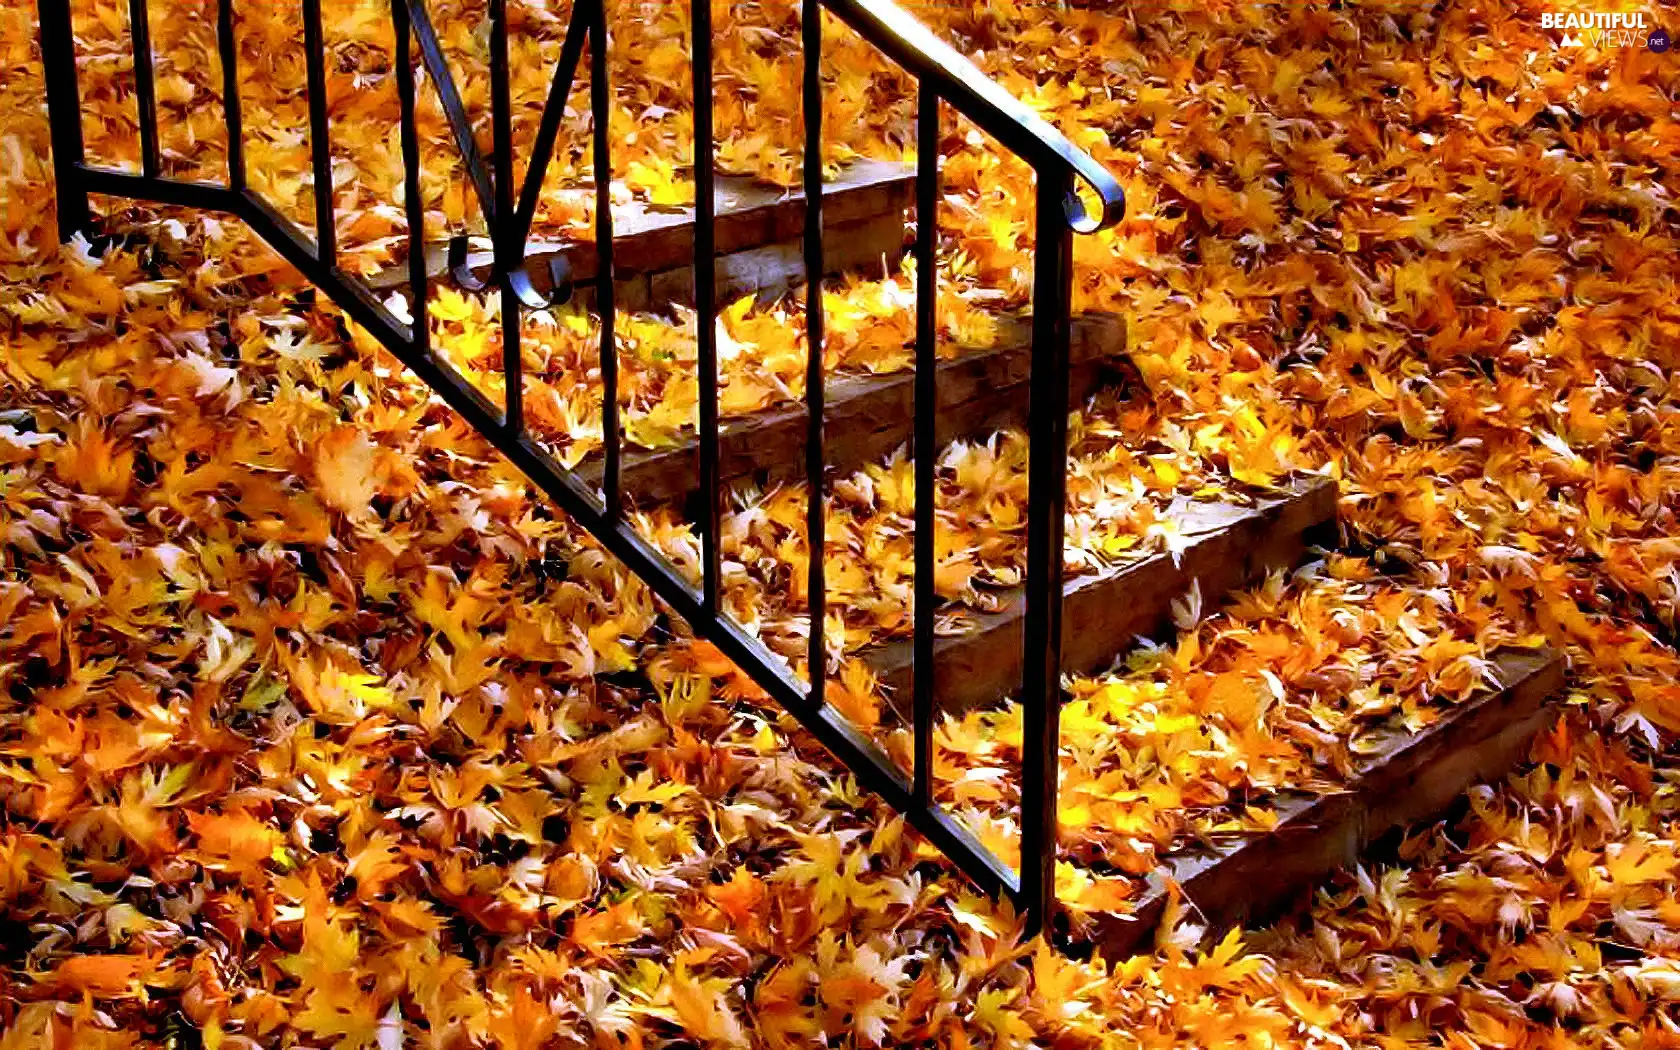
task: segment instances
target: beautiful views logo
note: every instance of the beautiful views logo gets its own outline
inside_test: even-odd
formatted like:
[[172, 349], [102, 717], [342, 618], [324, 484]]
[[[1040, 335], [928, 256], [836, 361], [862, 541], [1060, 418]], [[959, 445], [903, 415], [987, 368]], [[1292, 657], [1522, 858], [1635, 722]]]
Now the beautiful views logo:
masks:
[[1565, 33], [1560, 43], [1563, 47], [1646, 47], [1657, 53], [1666, 52], [1672, 43], [1668, 34], [1663, 28], [1651, 26], [1644, 12], [1546, 12], [1541, 15], [1540, 28], [1561, 30]]

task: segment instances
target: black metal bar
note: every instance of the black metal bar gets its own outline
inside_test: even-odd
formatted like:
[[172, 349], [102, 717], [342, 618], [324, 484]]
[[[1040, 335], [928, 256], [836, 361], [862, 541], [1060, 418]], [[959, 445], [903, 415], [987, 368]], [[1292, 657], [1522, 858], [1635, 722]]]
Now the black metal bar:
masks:
[[245, 190], [246, 182], [243, 148], [242, 108], [238, 83], [238, 50], [235, 36], [232, 0], [217, 0], [217, 44], [222, 75], [224, 121], [228, 137], [227, 152], [228, 184], [230, 189], [237, 192]]
[[594, 8], [590, 29], [591, 91], [597, 268], [595, 295], [601, 330], [600, 358], [602, 375], [604, 468], [602, 497], [608, 520], [617, 520], [622, 513], [620, 420], [618, 400], [618, 366], [615, 329], [616, 321], [614, 254], [613, 250], [614, 228], [611, 207], [610, 117], [612, 108], [612, 94], [609, 76], [607, 19], [604, 5], [597, 0], [588, 0]]
[[226, 187], [213, 183], [167, 178], [150, 178], [133, 172], [97, 167], [81, 166], [77, 173], [78, 182], [89, 192], [178, 206], [199, 207], [214, 210], [232, 210], [237, 207], [238, 195]]
[[717, 609], [721, 586], [720, 484], [719, 476], [718, 377], [716, 323], [715, 218], [712, 40], [711, 0], [692, 0], [692, 49], [695, 209], [693, 282], [696, 308], [699, 403], [699, 423], [702, 596], [707, 609]]
[[405, 0], [414, 38], [419, 47], [422, 61], [432, 81], [471, 182], [477, 195], [487, 227], [494, 231], [496, 224], [495, 195], [484, 159], [475, 138], [458, 89], [429, 16], [424, 0]]
[[513, 238], [516, 232], [513, 201], [512, 120], [506, 0], [489, 0], [490, 38], [490, 67], [495, 214], [492, 229], [498, 272], [505, 276], [500, 298], [502, 326], [502, 359], [505, 395], [505, 425], [512, 434], [523, 432], [522, 307], [507, 278], [521, 265], [524, 247]]
[[913, 657], [913, 764], [915, 793], [920, 804], [931, 805], [936, 663], [934, 646], [935, 594], [935, 524], [937, 436], [937, 274], [936, 270], [937, 204], [939, 188], [939, 95], [926, 80], [920, 84], [917, 120], [916, 301], [916, 342], [913, 449], [915, 460]]
[[823, 709], [826, 680], [826, 589], [824, 567], [826, 501], [824, 487], [825, 457], [823, 426], [825, 391], [823, 358], [825, 317], [822, 295], [822, 277], [825, 270], [822, 231], [823, 178], [822, 141], [822, 10], [820, 4], [807, 2], [801, 9], [804, 146], [803, 185], [806, 201], [802, 246], [806, 288], [807, 371], [806, 378], [807, 425], [806, 452], [808, 564], [807, 586], [810, 627], [808, 660], [811, 706]]
[[158, 177], [161, 173], [161, 160], [159, 152], [154, 60], [150, 38], [148, 0], [130, 0], [129, 7], [133, 64], [136, 80], [136, 96], [141, 152], [142, 173], [149, 177]]
[[323, 35], [320, 0], [302, 0], [311, 151], [315, 202], [317, 251], [322, 260], [331, 263], [336, 259], [336, 224], [333, 193], [333, 180], [325, 69], [326, 52]]
[[[1019, 880], [965, 826], [944, 811], [913, 805], [910, 783], [889, 756], [834, 708], [806, 704], [804, 688], [784, 662], [729, 617], [713, 615], [633, 525], [599, 504], [576, 475], [562, 467], [529, 435], [512, 436], [499, 426], [501, 413], [487, 398], [428, 346], [423, 329], [403, 324], [384, 307], [366, 284], [320, 262], [308, 237], [258, 196], [212, 184], [146, 179], [129, 172], [85, 168], [79, 173], [91, 191], [170, 204], [190, 204], [235, 215], [399, 359], [581, 527], [590, 532], [678, 614], [763, 687], [774, 701], [789, 711], [869, 789], [904, 814], [910, 822], [988, 894], [1017, 894]], [[413, 77], [400, 72], [408, 63], [402, 0], [392, 0], [397, 30], [399, 104], [406, 95], [405, 111], [412, 113]]]
[[[514, 294], [542, 173], [529, 171], [514, 211], [506, 0], [491, 0], [495, 184], [491, 184], [422, 0], [392, 0], [413, 318], [404, 325], [364, 283], [337, 270], [327, 249], [245, 187], [232, 0], [218, 0], [218, 37], [229, 138], [229, 187], [142, 174], [87, 167], [83, 157], [69, 0], [39, 0], [62, 234], [87, 226], [89, 191], [228, 211], [238, 216], [422, 379], [561, 508], [822, 741], [860, 780], [902, 813], [986, 892], [1012, 895], [1038, 930], [1054, 909], [1062, 535], [1065, 495], [1068, 358], [1073, 233], [1118, 221], [1122, 199], [1117, 182], [886, 0], [811, 0], [803, 17], [806, 217], [803, 251], [807, 277], [807, 459], [811, 618], [809, 685], [736, 621], [718, 612], [715, 291], [711, 17], [704, 2], [695, 10], [696, 157], [697, 243], [703, 382], [702, 442], [711, 441], [712, 509], [706, 522], [710, 585], [697, 594], [623, 516], [619, 489], [616, 345], [614, 323], [606, 16], [600, 0], [580, 0], [550, 95], [564, 101], [581, 57], [582, 33], [590, 34], [599, 271], [608, 482], [600, 500], [518, 426], [517, 400], [502, 413], [428, 345], [425, 239], [413, 45], [432, 74], [495, 240], [507, 325], [512, 312], [510, 391], [518, 391], [518, 302], [541, 299], [527, 286]], [[1021, 869], [1016, 875], [932, 799], [932, 573], [935, 500], [938, 136], [942, 103], [968, 114], [1034, 163], [1038, 176], [1027, 551]], [[916, 405], [916, 766], [909, 775], [823, 698], [826, 664], [824, 586], [821, 10], [830, 7], [919, 78]], [[317, 182], [330, 188], [324, 85], [323, 66], [311, 70], [311, 130]], [[304, 0], [308, 49], [323, 64], [318, 0]], [[1088, 218], [1072, 189], [1075, 177], [1089, 182], [1103, 201], [1099, 217]], [[558, 124], [550, 131], [539, 169], [548, 163]]]
[[1011, 151], [1027, 159], [1040, 172], [1056, 169], [1086, 182], [1096, 194], [1102, 206], [1099, 216], [1089, 217], [1071, 187], [1058, 205], [1074, 232], [1090, 232], [1115, 225], [1124, 215], [1124, 193], [1118, 181], [1103, 167], [1032, 110], [890, 0], [820, 0], [823, 5], [919, 80], [932, 80], [944, 100]]
[[86, 232], [92, 224], [87, 189], [82, 180], [81, 170], [85, 160], [73, 25], [69, 0], [38, 0], [39, 33], [43, 61], [56, 189], [55, 204], [57, 226], [60, 239], [67, 242], [78, 232]]
[[1072, 232], [1061, 203], [1072, 190], [1070, 175], [1060, 170], [1038, 174], [1032, 337], [1032, 366], [1029, 395], [1029, 479], [1022, 705], [1024, 718], [1022, 776], [1021, 895], [1031, 933], [1048, 922], [1055, 904], [1054, 873], [1058, 839], [1060, 664], [1072, 250]]
[[[249, 189], [232, 194], [233, 210], [265, 241], [315, 285], [320, 288], [354, 320], [389, 345], [385, 332], [411, 343], [415, 340], [411, 327], [396, 318], [365, 282], [345, 276], [342, 272], [320, 261], [315, 255], [313, 238], [254, 192]], [[423, 334], [416, 346], [419, 353], [430, 353]], [[398, 352], [398, 358], [408, 364], [410, 357]], [[221, 208], [220, 204], [200, 203], [205, 207]]]
[[599, 0], [579, 0], [574, 9], [536, 135], [522, 185], [515, 223], [514, 241], [523, 247], [528, 237], [569, 96], [574, 84], [586, 34], [590, 32], [601, 6]]
[[498, 218], [494, 238], [502, 271], [512, 269], [518, 261], [510, 258], [513, 207], [512, 148], [512, 118], [506, 0], [488, 0], [488, 14], [490, 23], [489, 56], [492, 138], [492, 158], [496, 214]]
[[407, 222], [408, 258], [411, 298], [411, 340], [417, 353], [429, 353], [429, 326], [427, 318], [428, 282], [425, 255], [424, 203], [421, 185], [421, 160], [416, 115], [416, 90], [411, 48], [415, 36], [411, 19], [411, 0], [392, 0], [393, 22], [396, 41], [395, 68], [399, 102], [401, 151], [404, 165], [404, 202]]

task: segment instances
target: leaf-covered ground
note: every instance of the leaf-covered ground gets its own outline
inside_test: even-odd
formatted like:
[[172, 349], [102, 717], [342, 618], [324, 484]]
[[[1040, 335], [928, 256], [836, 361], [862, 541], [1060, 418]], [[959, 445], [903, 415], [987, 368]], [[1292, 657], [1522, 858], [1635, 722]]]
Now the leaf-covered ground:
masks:
[[[1133, 874], [1185, 837], [1264, 822], [1265, 793], [1284, 783], [1333, 787], [1368, 722], [1464, 698], [1493, 645], [1546, 639], [1572, 661], [1566, 715], [1515, 777], [1473, 793], [1462, 820], [1417, 832], [1397, 860], [1332, 879], [1301, 918], [1196, 953], [1186, 927], [1151, 954], [1089, 968], [1017, 939], [1015, 918], [974, 892], [707, 647], [683, 640], [643, 588], [550, 510], [471, 433], [233, 224], [186, 212], [150, 226], [149, 249], [57, 249], [32, 4], [0, 5], [0, 308], [6, 316], [0, 363], [0, 1047], [503, 1046], [1663, 1046], [1680, 1039], [1680, 693], [1675, 612], [1680, 411], [1670, 385], [1680, 347], [1680, 58], [1639, 48], [1560, 48], [1532, 5], [1139, 5], [1092, 10], [997, 0], [918, 12], [1125, 178], [1132, 209], [1120, 229], [1078, 243], [1078, 305], [1123, 313], [1146, 390], [1087, 410], [1073, 470], [1079, 567], [1155, 542], [1155, 513], [1175, 494], [1240, 490], [1319, 470], [1343, 485], [1344, 551], [1215, 607], [1185, 608], [1178, 642], [1073, 688], [1064, 753], [1065, 895], [1080, 906], [1124, 909]], [[340, 215], [353, 262], [377, 269], [401, 250], [385, 7], [328, 1]], [[1018, 304], [1030, 259], [1030, 195], [1019, 173], [954, 122], [944, 145], [946, 334], [984, 333], [983, 304]], [[659, 203], [684, 198], [688, 118], [677, 5], [613, 3], [619, 191]], [[780, 2], [719, 8], [723, 165], [784, 183], [798, 170], [793, 13]], [[903, 469], [885, 465], [835, 485], [834, 573], [852, 600], [830, 631], [852, 648], [900, 627], [908, 589]], [[300, 218], [310, 214], [300, 45], [286, 4], [241, 8], [251, 171]], [[1008, 519], [1019, 500], [1019, 440], [947, 453], [945, 597], [970, 605], [1013, 567]], [[212, 3], [154, 4], [166, 146], [175, 171], [217, 173]], [[781, 492], [736, 510], [730, 601], [771, 638], [798, 636], [802, 494]], [[1004, 711], [946, 723], [937, 757], [944, 793], [1005, 850], [1019, 725]], [[830, 159], [901, 154], [910, 115], [907, 84], [837, 36]], [[136, 157], [122, 48], [126, 4], [80, 4], [89, 145], [99, 157]], [[735, 410], [798, 396], [797, 306], [732, 315]], [[837, 369], [902, 368], [904, 274], [835, 289]], [[656, 445], [687, 423], [682, 326], [645, 318], [626, 330], [643, 439]], [[529, 362], [557, 393], [533, 418], [588, 451], [589, 319], [574, 314], [543, 331]], [[519, 97], [540, 98], [566, 11], [517, 2]], [[444, 345], [488, 384], [499, 357], [481, 304], [461, 300]], [[473, 223], [434, 117], [427, 194], [436, 229]], [[674, 557], [694, 559], [688, 528], [656, 511], [643, 524]], [[469, 64], [475, 12], [438, 8], [451, 50]], [[853, 669], [833, 692], [862, 721], [883, 714]], [[545, 228], [581, 225], [587, 195], [554, 195]], [[555, 185], [589, 170], [585, 149], [558, 161]], [[1680, 11], [1651, 5], [1646, 19], [1676, 31]], [[587, 142], [582, 109], [565, 141]]]

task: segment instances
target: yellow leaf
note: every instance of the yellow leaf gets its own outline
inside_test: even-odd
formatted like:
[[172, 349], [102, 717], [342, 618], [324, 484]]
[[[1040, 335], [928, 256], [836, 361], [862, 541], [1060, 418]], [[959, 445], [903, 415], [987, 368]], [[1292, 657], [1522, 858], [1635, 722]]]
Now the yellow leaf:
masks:
[[372, 515], [371, 501], [377, 495], [379, 486], [375, 468], [375, 449], [362, 432], [352, 427], [345, 426], [336, 428], [316, 444], [315, 464], [321, 495], [328, 504], [356, 520]]
[[723, 990], [731, 982], [720, 980], [704, 980], [691, 975], [685, 965], [679, 962], [672, 971], [669, 985], [672, 1006], [685, 1029], [694, 1035], [712, 1044], [730, 1047], [743, 1047], [749, 1045], [744, 1030], [726, 1000]]

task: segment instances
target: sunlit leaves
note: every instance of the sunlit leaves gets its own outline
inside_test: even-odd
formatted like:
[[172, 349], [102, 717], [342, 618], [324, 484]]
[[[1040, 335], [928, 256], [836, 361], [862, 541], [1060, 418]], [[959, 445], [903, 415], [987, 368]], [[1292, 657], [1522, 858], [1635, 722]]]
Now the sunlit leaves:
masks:
[[[1076, 302], [1125, 313], [1142, 388], [1075, 417], [1069, 570], [1078, 573], [1184, 543], [1167, 513], [1175, 496], [1226, 500], [1307, 467], [1339, 478], [1346, 550], [1302, 575], [1182, 602], [1183, 633], [1104, 676], [1073, 681], [1065, 708], [1060, 893], [1075, 911], [1124, 913], [1164, 851], [1267, 829], [1279, 786], [1333, 790], [1373, 725], [1418, 724], [1479, 688], [1491, 644], [1545, 638], [1571, 652], [1570, 712], [1514, 781], [1473, 793], [1463, 822], [1414, 835], [1396, 859], [1328, 882], [1308, 922], [1195, 950], [1192, 913], [1155, 955], [1094, 968], [1014, 940], [1014, 913], [980, 897], [791, 727], [714, 647], [686, 639], [639, 585], [545, 507], [362, 332], [296, 297], [299, 279], [230, 222], [186, 211], [149, 228], [157, 253], [53, 248], [48, 149], [28, 3], [0, 7], [8, 57], [0, 121], [0, 308], [9, 324], [0, 358], [0, 677], [0, 899], [13, 940], [3, 1046], [726, 1046], [1544, 1045], [1631, 1045], [1671, 1036], [1676, 977], [1675, 629], [1673, 107], [1675, 65], [1643, 50], [1559, 49], [1527, 19], [1478, 9], [1182, 5], [1180, 10], [1002, 3], [917, 8], [989, 73], [1125, 177], [1131, 209], [1120, 229], [1076, 243]], [[940, 331], [945, 347], [990, 341], [996, 306], [1023, 303], [1031, 275], [1031, 176], [975, 130], [950, 120], [943, 143]], [[912, 472], [900, 458], [834, 481], [828, 560], [843, 608], [829, 628], [852, 653], [830, 683], [837, 707], [883, 733], [891, 711], [854, 651], [906, 630]], [[377, 268], [401, 253], [387, 5], [328, 2], [337, 200], [347, 268]], [[665, 206], [693, 192], [682, 4], [613, 4], [615, 199]], [[795, 4], [720, 7], [719, 164], [787, 186], [799, 177]], [[954, 616], [986, 608], [1017, 570], [1025, 443], [1010, 435], [943, 453], [937, 583]], [[294, 7], [239, 4], [250, 170], [284, 208], [310, 204]], [[781, 489], [730, 508], [728, 603], [776, 646], [800, 650], [803, 494]], [[212, 17], [153, 4], [167, 166], [220, 178]], [[597, 322], [575, 309], [530, 326], [528, 412], [570, 463], [599, 450]], [[936, 789], [1003, 854], [1015, 848], [1019, 718], [992, 711], [941, 723]], [[691, 325], [621, 317], [627, 434], [649, 448], [684, 441], [697, 403]], [[911, 85], [838, 25], [829, 32], [829, 157], [898, 155], [907, 137]], [[719, 320], [727, 413], [794, 403], [804, 390], [801, 305], [737, 303]], [[901, 268], [829, 289], [829, 368], [890, 373], [909, 363], [911, 276]], [[137, 159], [122, 4], [77, 5], [92, 155]], [[494, 303], [439, 290], [432, 303], [437, 346], [494, 394], [501, 379]], [[589, 221], [587, 119], [573, 106], [538, 229], [577, 230]], [[540, 97], [568, 10], [513, 3], [516, 97]], [[426, 203], [435, 229], [477, 223], [428, 100]], [[434, 8], [474, 113], [483, 111], [480, 11]], [[658, 546], [695, 565], [693, 530], [657, 514], [636, 519]], [[537, 108], [520, 105], [515, 138], [528, 141]]]

